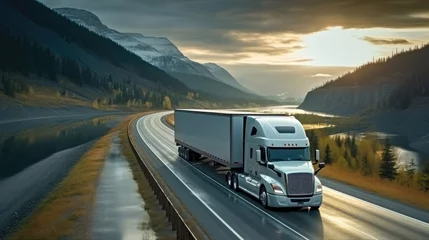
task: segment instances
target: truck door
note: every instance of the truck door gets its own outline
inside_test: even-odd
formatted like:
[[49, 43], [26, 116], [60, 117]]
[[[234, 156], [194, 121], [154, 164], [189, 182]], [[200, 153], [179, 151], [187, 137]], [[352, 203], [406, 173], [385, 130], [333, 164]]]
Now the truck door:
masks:
[[260, 148], [258, 146], [253, 140], [252, 142], [253, 138], [257, 135], [257, 128], [254, 126], [253, 125], [250, 132], [250, 136], [248, 139], [248, 145], [250, 149], [249, 152], [250, 153], [249, 166], [251, 168], [249, 174], [252, 178], [256, 180], [260, 178], [259, 175], [259, 165], [256, 160], [256, 150]]

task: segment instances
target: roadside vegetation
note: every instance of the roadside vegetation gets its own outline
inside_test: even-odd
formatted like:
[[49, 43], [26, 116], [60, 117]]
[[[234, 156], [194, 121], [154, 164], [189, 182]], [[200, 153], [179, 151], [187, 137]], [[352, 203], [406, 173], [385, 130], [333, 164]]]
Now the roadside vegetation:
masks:
[[320, 149], [322, 161], [326, 163], [327, 167], [320, 171], [319, 175], [325, 177], [356, 186], [383, 196], [398, 200], [427, 209], [429, 209], [429, 203], [427, 200], [429, 197], [429, 165], [418, 171], [415, 160], [411, 159], [403, 166], [398, 165], [397, 157], [388, 138], [381, 141], [377, 136], [367, 135], [360, 139], [350, 135], [343, 137], [337, 136], [333, 137], [326, 135], [322, 130], [311, 130], [307, 132], [312, 147]]
[[[321, 159], [326, 163], [327, 167], [320, 171], [320, 176], [346, 183], [380, 195], [426, 209], [429, 209], [429, 165], [425, 166], [421, 171], [417, 169], [416, 162], [412, 159], [404, 166], [399, 166], [397, 160], [397, 155], [393, 149], [389, 139], [382, 141], [375, 136], [369, 134], [360, 139], [353, 135], [330, 137], [331, 129], [326, 128], [321, 130], [306, 130], [314, 153], [315, 148], [320, 149]], [[353, 119], [324, 117], [313, 115], [299, 114], [294, 116], [304, 124], [316, 124], [325, 122], [336, 125], [343, 128], [352, 127], [358, 118]], [[174, 126], [174, 115], [172, 114], [166, 117], [167, 122]]]
[[89, 224], [91, 220], [92, 208], [95, 198], [97, 184], [105, 158], [108, 152], [113, 134], [122, 126], [126, 125], [131, 118], [129, 117], [125, 121], [118, 126], [110, 130], [108, 134], [99, 139], [89, 151], [85, 153], [68, 174], [57, 186], [36, 208], [9, 237], [9, 239], [60, 239], [66, 237], [70, 237], [80, 239], [85, 239], [89, 237]]
[[174, 114], [170, 114], [166, 116], [166, 119], [167, 123], [168, 123], [173, 126], [174, 126], [175, 123], [174, 118]]

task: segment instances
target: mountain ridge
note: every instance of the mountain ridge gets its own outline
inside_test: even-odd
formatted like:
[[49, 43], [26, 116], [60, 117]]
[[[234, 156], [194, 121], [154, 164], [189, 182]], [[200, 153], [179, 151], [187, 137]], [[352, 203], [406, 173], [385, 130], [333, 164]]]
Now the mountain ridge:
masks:
[[349, 114], [358, 113], [365, 111], [376, 111], [386, 109], [399, 110], [403, 110], [410, 107], [416, 97], [423, 96], [429, 96], [429, 70], [426, 64], [429, 60], [429, 45], [422, 45], [402, 51], [391, 56], [381, 58], [358, 67], [353, 71], [347, 73], [335, 79], [330, 80], [323, 85], [308, 92], [303, 102], [298, 108], [314, 111], [327, 111], [331, 113]]
[[[183, 73], [190, 74], [194, 76], [202, 76], [200, 79], [200, 85], [208, 81], [219, 81], [221, 84], [206, 83], [211, 86], [220, 86], [218, 90], [207, 87], [202, 88], [206, 93], [214, 89], [216, 93], [225, 88], [222, 84], [226, 84], [239, 90], [236, 94], [240, 95], [240, 91], [246, 94], [256, 95], [258, 99], [261, 97], [250, 91], [237, 82], [228, 71], [217, 65], [219, 69], [214, 72], [204, 64], [199, 63], [191, 60], [182, 53], [168, 38], [160, 37], [145, 36], [140, 33], [129, 33], [131, 32], [122, 33], [116, 30], [108, 28], [95, 14], [87, 10], [71, 8], [54, 8], [53, 10], [68, 18], [101, 35], [110, 38], [136, 54], [153, 65], [168, 72], [175, 78], [182, 79], [174, 74], [179, 73]], [[186, 85], [195, 91], [196, 87], [192, 85]], [[202, 89], [198, 87], [199, 91]]]

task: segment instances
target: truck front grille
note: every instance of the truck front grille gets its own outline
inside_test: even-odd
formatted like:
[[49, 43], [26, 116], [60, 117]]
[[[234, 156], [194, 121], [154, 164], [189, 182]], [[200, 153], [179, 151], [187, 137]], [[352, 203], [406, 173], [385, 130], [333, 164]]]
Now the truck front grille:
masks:
[[286, 175], [287, 194], [290, 196], [306, 196], [313, 195], [314, 189], [314, 178], [313, 174], [309, 173], [292, 173]]

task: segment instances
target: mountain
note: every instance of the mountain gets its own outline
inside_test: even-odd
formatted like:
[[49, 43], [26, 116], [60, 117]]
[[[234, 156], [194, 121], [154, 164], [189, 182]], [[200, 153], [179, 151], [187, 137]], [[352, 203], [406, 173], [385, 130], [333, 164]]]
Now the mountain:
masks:
[[210, 71], [212, 75], [224, 83], [234, 87], [244, 92], [250, 93], [251, 94], [255, 94], [255, 93], [246, 88], [242, 85], [226, 70], [220, 66], [214, 63], [204, 63], [203, 65]]
[[[193, 90], [206, 92], [221, 96], [254, 98], [248, 90], [242, 86], [224, 69], [217, 65], [211, 64], [201, 64], [191, 60], [185, 56], [180, 51], [171, 41], [163, 37], [151, 37], [145, 36], [139, 33], [123, 33], [109, 28], [101, 22], [101, 20], [94, 14], [85, 10], [70, 8], [54, 8], [55, 11], [98, 34], [111, 39], [117, 43], [123, 46], [130, 51], [133, 52], [149, 63], [167, 72], [182, 81], [188, 87]], [[195, 81], [189, 81], [182, 76], [188, 76], [197, 81], [198, 86], [195, 85]], [[228, 89], [229, 95], [225, 94], [224, 89]], [[230, 87], [236, 88], [231, 91]]]
[[[1, 0], [0, 6], [0, 108], [2, 112], [6, 111], [10, 116], [18, 108], [40, 107], [47, 108], [54, 106], [68, 108], [72, 106], [87, 108], [100, 108], [104, 109], [118, 106], [147, 107], [162, 108], [166, 97], [169, 97], [169, 104], [177, 106], [180, 101], [186, 100], [186, 96], [190, 89], [181, 82], [164, 71], [150, 64], [112, 40], [96, 34], [53, 11], [37, 1], [23, 0]], [[208, 94], [205, 96], [201, 95], [200, 100], [206, 97], [215, 98]]]
[[414, 103], [421, 102], [421, 99], [429, 97], [429, 68], [426, 66], [429, 61], [429, 44], [404, 51], [388, 57], [382, 58], [376, 61], [365, 64], [346, 74], [323, 85], [309, 92], [306, 96], [304, 102], [298, 107], [306, 110], [326, 112], [341, 114], [354, 114], [369, 110], [373, 111], [386, 110], [404, 110], [410, 108]]

